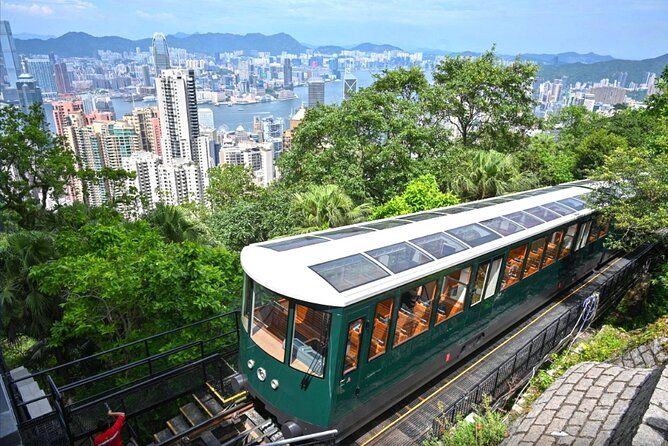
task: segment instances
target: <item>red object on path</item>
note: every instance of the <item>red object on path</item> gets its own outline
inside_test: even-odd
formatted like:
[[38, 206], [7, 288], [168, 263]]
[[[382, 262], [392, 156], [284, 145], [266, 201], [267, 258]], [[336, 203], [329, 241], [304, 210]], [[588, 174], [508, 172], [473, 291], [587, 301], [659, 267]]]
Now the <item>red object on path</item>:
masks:
[[121, 431], [125, 423], [126, 416], [123, 414], [119, 415], [116, 415], [116, 420], [112, 426], [104, 432], [94, 437], [93, 442], [94, 446], [123, 446], [123, 443], [121, 435]]

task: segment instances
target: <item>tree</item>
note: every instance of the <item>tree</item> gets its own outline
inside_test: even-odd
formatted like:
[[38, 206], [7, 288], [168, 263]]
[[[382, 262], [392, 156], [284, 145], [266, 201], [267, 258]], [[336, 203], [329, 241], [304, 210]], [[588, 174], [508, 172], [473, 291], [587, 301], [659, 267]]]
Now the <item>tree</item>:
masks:
[[291, 207], [294, 191], [279, 184], [278, 183], [265, 189], [260, 189], [257, 197], [238, 201], [229, 207], [215, 210], [206, 218], [205, 222], [215, 240], [230, 250], [238, 252], [247, 245], [294, 233], [294, 228], [298, 225]]
[[203, 227], [190, 219], [185, 215], [185, 211], [180, 207], [158, 203], [155, 208], [146, 215], [146, 221], [148, 222], [161, 233], [165, 240], [172, 242], [197, 241], [201, 241], [205, 231]]
[[307, 232], [347, 225], [363, 221], [370, 212], [370, 206], [366, 204], [355, 206], [353, 202], [340, 187], [333, 185], [313, 185], [304, 192], [294, 194], [293, 207], [297, 220], [301, 223], [296, 232]]
[[452, 191], [457, 195], [472, 200], [488, 198], [508, 193], [527, 189], [535, 185], [536, 180], [532, 173], [519, 172], [519, 164], [513, 155], [505, 154], [492, 150], [488, 151], [476, 150], [464, 155], [462, 160], [460, 174], [453, 179], [451, 186]]
[[451, 193], [444, 193], [440, 191], [435, 176], [429, 174], [419, 177], [408, 183], [403, 193], [394, 197], [383, 205], [376, 207], [373, 211], [373, 218], [377, 219], [423, 211], [441, 207], [450, 206], [459, 203], [459, 199]]
[[539, 185], [543, 186], [559, 184], [575, 180], [574, 172], [575, 170], [576, 158], [571, 151], [565, 149], [557, 142], [553, 136], [545, 133], [541, 133], [531, 138], [528, 147], [516, 154], [517, 158], [521, 164], [520, 170], [523, 172], [530, 172], [535, 174]]
[[65, 195], [67, 185], [73, 178], [76, 172], [74, 154], [67, 148], [63, 139], [55, 137], [44, 129], [44, 117], [40, 105], [34, 105], [28, 114], [13, 106], [0, 108], [0, 223], [14, 223], [20, 227], [30, 229], [34, 228], [41, 216], [47, 212], [47, 206], [50, 200], [55, 201]]
[[593, 178], [602, 182], [602, 186], [590, 194], [590, 200], [606, 219], [613, 221], [616, 237], [609, 244], [614, 247], [630, 249], [644, 242], [665, 239], [665, 230], [668, 226], [668, 152], [655, 153], [646, 148], [635, 148], [617, 147], [606, 157], [604, 164], [594, 172]]
[[231, 165], [227, 164], [209, 169], [209, 185], [206, 191], [207, 198], [213, 207], [221, 209], [232, 205], [239, 200], [257, 197], [259, 188], [254, 182], [252, 170], [248, 167]]
[[[61, 302], [62, 318], [54, 323], [49, 341], [53, 348], [62, 348], [70, 343], [78, 345], [92, 341], [98, 349], [102, 349], [192, 322], [235, 307], [241, 291], [242, 275], [238, 256], [222, 248], [211, 248], [191, 242], [167, 243], [159, 232], [142, 220], [131, 222], [97, 222], [84, 225], [78, 230], [64, 231], [59, 234], [56, 244], [60, 255], [58, 259], [31, 267], [29, 278], [37, 283], [40, 292], [57, 302]], [[172, 343], [185, 342], [176, 335]]]
[[442, 125], [434, 125], [428, 113], [422, 97], [426, 81], [420, 69], [387, 71], [376, 80], [372, 87], [363, 89], [339, 106], [325, 106], [307, 111], [305, 119], [296, 130], [291, 150], [283, 154], [278, 161], [283, 183], [303, 189], [312, 184], [337, 184], [357, 203], [371, 202], [376, 203], [384, 202], [400, 192], [410, 180], [425, 172], [435, 159], [446, 157], [450, 148], [449, 133]]
[[581, 143], [576, 146], [573, 151], [575, 158], [575, 173], [580, 178], [584, 178], [594, 169], [602, 165], [606, 155], [610, 153], [617, 148], [627, 148], [627, 142], [625, 138], [611, 134], [606, 129], [600, 129], [592, 132], [582, 139]]
[[534, 122], [532, 108], [534, 104], [531, 94], [531, 83], [537, 72], [537, 66], [517, 59], [509, 65], [505, 65], [496, 55], [493, 48], [478, 57], [474, 58], [460, 56], [444, 58], [436, 67], [434, 71], [435, 86], [431, 99], [431, 113], [442, 115], [443, 119], [455, 126], [465, 147], [469, 147], [486, 143], [488, 147], [498, 150], [514, 150], [518, 140]]
[[51, 234], [44, 232], [24, 230], [4, 235], [0, 240], [0, 307], [2, 311], [1, 321], [2, 325], [2, 335], [11, 341], [23, 335], [39, 340], [47, 338], [53, 323], [58, 319], [61, 312], [59, 304], [63, 301], [46, 296], [39, 290], [38, 282], [29, 276], [31, 268], [44, 263], [56, 257], [54, 242]]

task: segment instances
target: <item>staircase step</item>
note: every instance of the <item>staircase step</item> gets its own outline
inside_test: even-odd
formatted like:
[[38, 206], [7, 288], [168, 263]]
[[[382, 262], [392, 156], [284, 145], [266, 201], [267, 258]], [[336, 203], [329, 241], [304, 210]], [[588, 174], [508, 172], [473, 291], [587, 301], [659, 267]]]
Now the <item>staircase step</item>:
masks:
[[195, 403], [190, 402], [180, 408], [180, 411], [190, 424], [191, 426], [195, 426], [206, 420], [210, 418], [201, 410], [197, 407]]
[[221, 446], [221, 445], [220, 441], [209, 431], [205, 431], [199, 438], [203, 442], [205, 446]]
[[170, 429], [166, 428], [158, 432], [153, 435], [156, 443], [160, 443], [167, 440], [172, 437], [174, 436], [174, 434]]
[[196, 401], [199, 405], [208, 415], [212, 417], [222, 412], [223, 411], [223, 407], [214, 396], [209, 393], [210, 392], [202, 391], [193, 395]]
[[186, 431], [191, 427], [183, 415], [179, 415], [167, 421], [167, 425], [172, 432], [176, 435]]

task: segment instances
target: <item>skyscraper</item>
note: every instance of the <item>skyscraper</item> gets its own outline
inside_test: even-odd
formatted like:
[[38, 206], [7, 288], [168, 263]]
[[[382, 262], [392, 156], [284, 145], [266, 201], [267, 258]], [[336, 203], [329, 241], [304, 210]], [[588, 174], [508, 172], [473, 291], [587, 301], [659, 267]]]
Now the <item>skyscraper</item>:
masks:
[[32, 59], [27, 59], [27, 64], [28, 72], [33, 75], [33, 76], [44, 93], [53, 93], [57, 92], [56, 84], [54, 76], [53, 64], [49, 58], [34, 58]]
[[344, 76], [343, 83], [343, 89], [344, 99], [348, 99], [351, 95], [357, 91], [357, 78], [347, 71]]
[[147, 65], [143, 65], [142, 68], [142, 82], [144, 86], [148, 87], [152, 86], [151, 78], [150, 73], [149, 66]]
[[156, 76], [160, 75], [161, 71], [170, 68], [170, 61], [169, 50], [167, 44], [165, 35], [161, 33], [156, 33], [153, 35], [152, 44], [153, 56], [155, 67], [156, 72]]
[[325, 104], [325, 86], [324, 82], [322, 78], [311, 78], [308, 83], [308, 107], [313, 108], [320, 104]]
[[28, 73], [23, 73], [18, 78], [16, 85], [19, 97], [19, 103], [21, 108], [24, 112], [28, 113], [31, 106], [36, 103], [42, 104], [42, 98], [41, 91], [34, 78]]
[[193, 70], [179, 69], [169, 69], [163, 71], [156, 81], [156, 91], [158, 103], [161, 130], [163, 155], [167, 161], [171, 158], [181, 158], [193, 161], [193, 145], [199, 134], [199, 127], [194, 72]]
[[292, 70], [291, 61], [288, 57], [284, 59], [283, 68], [283, 76], [284, 88], [286, 89], [290, 89], [290, 91], [293, 87], [292, 80]]
[[66, 64], [63, 62], [54, 64], [54, 70], [56, 86], [58, 93], [69, 93], [73, 91], [73, 90]]
[[73, 101], [62, 101], [52, 102], [52, 111], [56, 129], [56, 135], [65, 135], [65, 128], [69, 125], [68, 117], [73, 114], [81, 115], [82, 120], [84, 115], [84, 107], [83, 102], [79, 100]]
[[11, 88], [15, 88], [18, 79], [20, 74], [20, 65], [14, 42], [10, 25], [8, 21], [2, 20], [0, 24], [0, 91], [4, 87]]

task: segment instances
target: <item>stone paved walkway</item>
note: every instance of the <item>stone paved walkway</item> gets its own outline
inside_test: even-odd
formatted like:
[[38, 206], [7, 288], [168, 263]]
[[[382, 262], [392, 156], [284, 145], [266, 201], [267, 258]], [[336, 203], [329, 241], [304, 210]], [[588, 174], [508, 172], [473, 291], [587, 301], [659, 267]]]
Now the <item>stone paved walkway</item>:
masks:
[[643, 417], [642, 422], [633, 440], [633, 446], [641, 446], [668, 445], [668, 366], [664, 369], [660, 379], [655, 388], [651, 398], [649, 406]]
[[510, 436], [503, 442], [503, 446], [556, 445], [630, 445], [648, 407], [655, 387], [660, 377], [660, 369], [630, 369], [611, 364], [586, 362], [571, 368], [537, 399], [529, 413], [522, 419], [511, 427]]

